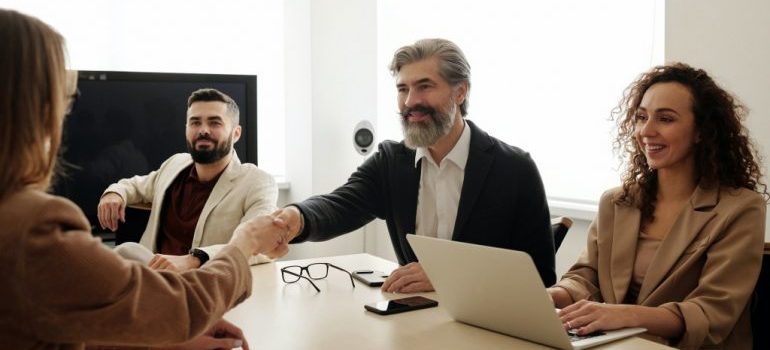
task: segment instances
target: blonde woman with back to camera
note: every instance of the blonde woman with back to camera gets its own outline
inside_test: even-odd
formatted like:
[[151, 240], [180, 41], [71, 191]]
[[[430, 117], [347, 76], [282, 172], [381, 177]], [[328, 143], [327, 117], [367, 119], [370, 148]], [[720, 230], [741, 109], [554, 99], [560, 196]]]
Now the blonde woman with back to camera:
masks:
[[751, 329], [748, 303], [760, 270], [763, 250], [767, 188], [762, 182], [758, 157], [742, 124], [745, 110], [730, 94], [718, 86], [706, 72], [680, 63], [656, 67], [643, 75], [630, 86], [616, 111], [619, 131], [615, 144], [626, 156], [627, 165], [621, 186], [604, 193], [600, 201], [598, 215], [589, 227], [587, 248], [576, 263], [549, 292], [557, 307], [564, 326], [581, 334], [627, 327], [645, 327], [653, 339], [684, 349], [710, 348], [751, 349]]
[[45, 193], [55, 173], [64, 117], [76, 87], [76, 74], [65, 70], [64, 38], [38, 19], [0, 8], [0, 165], [0, 278], [6, 283], [0, 292], [0, 347], [7, 349], [45, 348], [50, 349], [79, 349], [87, 345], [105, 345], [170, 347], [181, 349], [248, 348], [239, 328], [221, 319], [223, 314], [250, 294], [252, 280], [246, 258], [257, 253], [282, 254], [286, 232], [273, 224], [273, 217], [259, 217], [238, 226], [226, 248], [202, 268], [184, 273], [154, 271], [138, 263], [124, 260], [91, 236], [89, 224], [82, 212], [70, 201]]

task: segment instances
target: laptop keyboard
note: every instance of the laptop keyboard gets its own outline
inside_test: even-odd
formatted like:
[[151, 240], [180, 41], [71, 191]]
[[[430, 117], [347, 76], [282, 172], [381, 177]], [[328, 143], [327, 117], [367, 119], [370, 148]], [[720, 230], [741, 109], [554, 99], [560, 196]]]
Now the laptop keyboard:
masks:
[[567, 331], [567, 334], [570, 340], [570, 342], [573, 342], [593, 337], [605, 335], [605, 333], [599, 331], [595, 332], [585, 335], [578, 335], [576, 329], [571, 329]]

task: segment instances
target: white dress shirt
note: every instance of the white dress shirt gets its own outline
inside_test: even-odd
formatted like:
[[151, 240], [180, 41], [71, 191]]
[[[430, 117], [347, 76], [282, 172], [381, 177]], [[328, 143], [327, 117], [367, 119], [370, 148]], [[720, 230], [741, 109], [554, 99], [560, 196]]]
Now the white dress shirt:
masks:
[[454, 230], [464, 177], [464, 172], [468, 157], [471, 137], [470, 129], [465, 123], [461, 136], [450, 152], [443, 159], [440, 164], [436, 163], [427, 148], [416, 148], [415, 167], [421, 162], [421, 175], [416, 214], [416, 234], [451, 240]]

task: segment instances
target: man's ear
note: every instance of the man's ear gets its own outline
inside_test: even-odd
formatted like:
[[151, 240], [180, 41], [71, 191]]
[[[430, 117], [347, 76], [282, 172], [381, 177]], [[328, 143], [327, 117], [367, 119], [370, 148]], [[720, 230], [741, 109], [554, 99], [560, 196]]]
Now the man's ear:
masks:
[[233, 135], [232, 139], [233, 144], [237, 142], [240, 138], [242, 129], [240, 125], [236, 125], [233, 130]]
[[468, 89], [468, 83], [467, 81], [463, 81], [456, 86], [455, 91], [454, 97], [454, 101], [457, 105], [461, 105], [464, 102], [467, 95]]

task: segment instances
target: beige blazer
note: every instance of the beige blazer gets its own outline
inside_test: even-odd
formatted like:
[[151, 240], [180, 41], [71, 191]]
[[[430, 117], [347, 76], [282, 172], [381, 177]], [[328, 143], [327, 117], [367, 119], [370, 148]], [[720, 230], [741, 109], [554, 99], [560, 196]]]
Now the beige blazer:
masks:
[[[278, 192], [274, 178], [251, 163], [242, 164], [234, 150], [232, 159], [218, 180], [202, 210], [193, 235], [192, 247], [199, 247], [212, 257], [228, 241], [238, 224], [259, 215], [272, 213], [276, 208]], [[151, 207], [151, 212], [146, 229], [139, 243], [157, 253], [157, 237], [162, 205], [168, 188], [182, 171], [193, 163], [191, 156], [187, 153], [180, 153], [171, 157], [162, 164], [159, 169], [146, 175], [123, 179], [107, 188], [104, 193], [113, 192], [121, 196], [128, 206]], [[251, 258], [250, 263], [256, 263], [270, 261], [267, 257], [260, 255]]]
[[[706, 189], [698, 187], [693, 194], [688, 205], [680, 214], [652, 260], [640, 290], [638, 305], [663, 307], [679, 315], [684, 321], [686, 330], [681, 339], [674, 340], [672, 345], [686, 349], [703, 348], [751, 349], [751, 327], [747, 305], [761, 268], [765, 225], [765, 203], [761, 195], [746, 189]], [[621, 189], [617, 188], [604, 193], [600, 201], [598, 215], [589, 227], [587, 248], [578, 260], [556, 285], [566, 289], [574, 300], [587, 299], [610, 303], [622, 303], [626, 295], [632, 276], [641, 215], [639, 209], [613, 203]]]
[[156, 271], [121, 258], [91, 235], [89, 222], [80, 209], [71, 201], [34, 190], [24, 190], [11, 195], [0, 203], [0, 278], [3, 282], [0, 295], [0, 349], [82, 349], [83, 343], [146, 346], [181, 342], [210, 328], [227, 311], [249, 295], [252, 282], [247, 260], [237, 248], [228, 246], [202, 268], [182, 273]]

